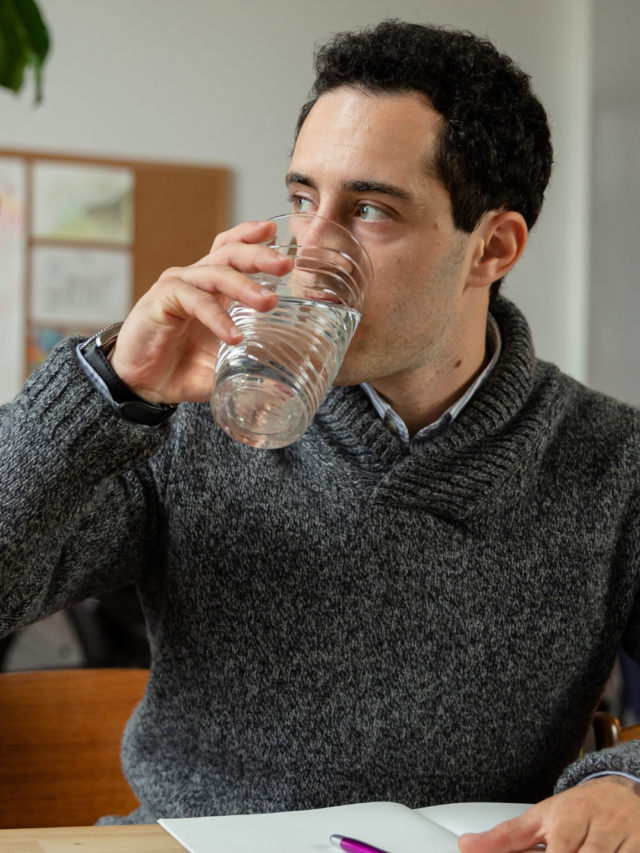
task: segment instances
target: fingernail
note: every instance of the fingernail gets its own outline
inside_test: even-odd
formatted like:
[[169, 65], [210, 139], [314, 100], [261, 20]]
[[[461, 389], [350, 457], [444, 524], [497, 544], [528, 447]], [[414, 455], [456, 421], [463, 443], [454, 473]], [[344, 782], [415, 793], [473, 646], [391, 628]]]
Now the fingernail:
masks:
[[265, 286], [260, 286], [260, 292], [262, 296], [270, 296], [274, 295], [274, 294], [273, 290]]
[[238, 327], [234, 324], [232, 324], [230, 331], [234, 337], [241, 338], [243, 337], [242, 333]]

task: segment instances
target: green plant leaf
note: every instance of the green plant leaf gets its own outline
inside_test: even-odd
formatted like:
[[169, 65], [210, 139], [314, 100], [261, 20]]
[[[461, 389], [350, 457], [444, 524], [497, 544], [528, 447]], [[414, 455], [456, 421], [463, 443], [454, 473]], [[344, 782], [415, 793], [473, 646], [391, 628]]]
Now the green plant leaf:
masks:
[[16, 92], [20, 91], [24, 80], [24, 69], [28, 65], [33, 67], [36, 91], [36, 103], [40, 103], [42, 96], [42, 66], [49, 50], [50, 44], [49, 33], [38, 8], [34, 0], [0, 0], [0, 84]]
[[20, 37], [12, 10], [6, 6], [4, 0], [0, 0], [0, 85], [18, 92], [22, 86], [24, 68], [27, 62], [23, 41]]
[[50, 39], [48, 31], [40, 12], [34, 0], [12, 0], [13, 4], [25, 27], [31, 48], [38, 58], [42, 65], [47, 55], [50, 45]]

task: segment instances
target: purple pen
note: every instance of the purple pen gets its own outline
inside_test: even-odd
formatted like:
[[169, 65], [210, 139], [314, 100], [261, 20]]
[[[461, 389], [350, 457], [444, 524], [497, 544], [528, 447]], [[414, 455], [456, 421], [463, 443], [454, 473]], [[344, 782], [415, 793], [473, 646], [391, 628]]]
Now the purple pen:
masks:
[[330, 837], [331, 843], [335, 846], [340, 848], [346, 853], [386, 853], [379, 848], [356, 839], [335, 834]]

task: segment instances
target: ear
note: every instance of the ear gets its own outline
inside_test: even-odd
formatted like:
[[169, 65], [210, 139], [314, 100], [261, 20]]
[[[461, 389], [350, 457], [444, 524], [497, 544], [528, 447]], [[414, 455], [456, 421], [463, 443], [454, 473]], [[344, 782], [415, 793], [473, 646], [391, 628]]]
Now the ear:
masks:
[[492, 212], [485, 215], [480, 224], [473, 233], [472, 240], [475, 244], [467, 281], [471, 287], [487, 287], [508, 273], [519, 259], [527, 243], [528, 237], [528, 229], [522, 215], [514, 211]]

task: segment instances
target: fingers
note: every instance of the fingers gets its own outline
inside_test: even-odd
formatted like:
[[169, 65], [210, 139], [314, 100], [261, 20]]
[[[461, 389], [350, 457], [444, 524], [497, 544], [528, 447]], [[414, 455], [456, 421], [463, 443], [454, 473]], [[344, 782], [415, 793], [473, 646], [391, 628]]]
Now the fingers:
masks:
[[162, 300], [171, 298], [171, 290], [178, 281], [190, 286], [197, 290], [206, 292], [213, 296], [222, 295], [229, 300], [236, 300], [262, 313], [273, 309], [277, 303], [277, 296], [270, 290], [230, 267], [222, 265], [202, 265], [182, 269], [168, 270], [154, 287], [151, 292]]
[[461, 853], [518, 853], [534, 847], [541, 842], [542, 838], [541, 824], [534, 808], [519, 817], [500, 824], [492, 830], [481, 833], [467, 833], [460, 836], [458, 844]]
[[161, 298], [150, 303], [150, 317], [162, 326], [176, 320], [187, 320], [195, 318], [212, 331], [216, 337], [228, 344], [235, 344], [242, 338], [242, 334], [234, 324], [231, 318], [214, 296], [176, 277], [167, 281]]
[[[520, 853], [530, 850], [540, 843], [546, 843], [546, 853], [622, 853], [627, 836], [623, 830], [611, 825], [604, 829], [590, 826], [589, 821], [583, 816], [575, 817], [565, 813], [561, 819], [551, 820], [548, 827], [544, 828], [535, 814], [532, 821], [529, 812], [522, 816], [504, 823], [487, 832], [475, 834], [464, 834], [459, 839], [459, 848], [462, 853]], [[628, 853], [639, 852], [634, 848], [630, 848]]]
[[293, 269], [294, 259], [266, 246], [253, 244], [255, 240], [266, 240], [275, 233], [276, 224], [271, 222], [244, 223], [217, 237], [210, 254], [191, 266], [182, 268], [171, 268], [164, 273], [155, 287], [166, 285], [168, 281], [178, 278], [212, 294], [219, 293], [261, 311], [271, 310], [277, 303], [277, 296], [242, 274], [253, 275], [264, 273], [274, 276], [284, 276]]
[[620, 845], [616, 851], [616, 853], [640, 853], [640, 839], [630, 839], [626, 840]]
[[489, 832], [462, 835], [459, 840], [459, 847], [462, 853], [522, 853], [542, 843], [546, 845], [546, 853], [640, 853], [640, 812], [638, 808], [639, 784], [633, 780], [610, 777], [595, 778], [539, 803], [517, 818], [499, 825]]
[[[587, 838], [592, 836], [589, 832], [589, 824], [583, 819], [573, 820], [567, 816], [555, 827], [551, 827], [545, 837], [548, 853], [575, 853], [579, 852], [587, 853], [587, 848], [584, 844]], [[606, 848], [607, 853], [613, 853], [617, 847], [617, 842], [614, 847]], [[595, 849], [589, 853], [596, 853]]]
[[279, 254], [270, 248], [239, 243], [230, 243], [208, 257], [189, 267], [168, 269], [161, 277], [154, 290], [163, 292], [176, 281], [180, 280], [211, 294], [221, 294], [262, 312], [272, 310], [277, 303], [277, 295], [242, 273], [255, 274], [265, 272], [277, 276], [285, 275], [293, 266], [293, 259]]
[[[578, 845], [570, 848], [564, 848], [557, 845], [554, 839], [547, 847], [548, 853], [563, 853], [570, 850], [571, 853], [575, 850], [581, 853], [618, 853], [626, 840], [626, 836], [622, 833], [614, 830], [605, 832], [596, 830], [588, 833], [587, 838], [581, 840]], [[631, 846], [630, 850], [638, 851], [639, 847], [636, 839], [636, 847]], [[630, 844], [634, 843], [629, 839]]]
[[249, 274], [263, 272], [278, 276], [284, 275], [293, 268], [294, 262], [292, 258], [282, 254], [271, 248], [264, 246], [251, 245], [238, 242], [233, 242], [221, 247], [196, 263], [194, 267], [218, 264], [231, 266], [238, 270]]
[[[168, 269], [134, 307], [122, 328], [117, 347], [112, 356], [112, 365], [122, 380], [138, 393], [151, 400], [170, 401], [200, 400], [210, 392], [212, 364], [219, 341], [232, 345], [241, 341], [242, 335], [225, 309], [234, 300], [263, 313], [277, 306], [277, 296], [247, 276], [264, 272], [276, 276], [285, 275], [293, 266], [293, 260], [260, 243], [270, 240], [276, 230], [276, 223], [244, 223], [216, 238], [212, 252], [200, 261], [188, 267]], [[200, 377], [204, 365], [207, 378], [203, 383]]]
[[217, 235], [212, 246], [212, 252], [229, 243], [237, 242], [248, 243], [258, 243], [265, 242], [273, 237], [277, 229], [277, 223], [268, 221], [251, 221], [242, 223], [227, 231]]

